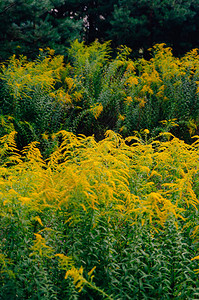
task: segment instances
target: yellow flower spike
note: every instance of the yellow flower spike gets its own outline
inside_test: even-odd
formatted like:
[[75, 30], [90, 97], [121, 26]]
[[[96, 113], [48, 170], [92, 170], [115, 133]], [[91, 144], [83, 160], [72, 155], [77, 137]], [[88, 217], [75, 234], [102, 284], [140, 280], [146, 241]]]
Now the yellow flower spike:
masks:
[[33, 256], [37, 255], [45, 257], [51, 258], [51, 253], [52, 255], [53, 250], [52, 248], [46, 245], [46, 242], [44, 238], [39, 234], [34, 234], [36, 238], [36, 241], [35, 239], [34, 244], [30, 249], [34, 251], [29, 255], [30, 257]]
[[94, 266], [88, 273], [89, 278], [90, 277], [96, 268], [96, 266]]
[[36, 216], [34, 219], [42, 226], [44, 226], [39, 216]]
[[95, 118], [96, 119], [99, 117], [103, 110], [103, 107], [101, 103], [98, 104], [98, 103], [93, 107], [92, 106], [91, 111]]
[[87, 282], [82, 275], [83, 275], [83, 268], [82, 265], [78, 271], [78, 269], [74, 267], [67, 271], [65, 275], [65, 279], [69, 278], [67, 277], [72, 277], [73, 279], [74, 284], [77, 289], [79, 289], [79, 291], [80, 293], [83, 288], [83, 287]]
[[128, 105], [133, 101], [131, 96], [129, 96], [124, 99], [126, 104]]
[[[83, 97], [83, 95], [79, 92], [75, 91], [73, 94], [73, 96], [75, 101], [80, 101]], [[77, 107], [77, 106], [76, 105], [76, 107]]]
[[139, 98], [139, 108], [144, 108], [146, 103], [146, 100], [143, 98]]
[[54, 256], [59, 258], [59, 266], [61, 270], [68, 270], [69, 266], [70, 268], [73, 267], [73, 263], [74, 265], [72, 258], [73, 257], [65, 256], [64, 254], [60, 253], [56, 254]]
[[72, 78], [68, 77], [66, 77], [65, 80], [66, 84], [67, 83], [69, 91], [70, 90], [73, 88], [75, 88], [76, 85], [75, 84]]
[[125, 120], [125, 116], [120, 114], [119, 113], [119, 118], [118, 116], [119, 120], [124, 121]]
[[199, 256], [197, 256], [191, 259], [192, 261], [195, 260], [199, 260]]
[[120, 132], [124, 131], [125, 127], [126, 126], [121, 126], [123, 127], [119, 128], [119, 132]]
[[130, 77], [126, 80], [126, 82], [127, 84], [132, 85], [138, 85], [139, 82], [137, 78], [132, 76]]
[[149, 87], [150, 86], [144, 85], [141, 91], [144, 95], [146, 93], [153, 94], [154, 93], [153, 90]]
[[127, 71], [134, 72], [135, 70], [134, 62], [133, 61], [129, 61], [128, 65], [127, 66]]

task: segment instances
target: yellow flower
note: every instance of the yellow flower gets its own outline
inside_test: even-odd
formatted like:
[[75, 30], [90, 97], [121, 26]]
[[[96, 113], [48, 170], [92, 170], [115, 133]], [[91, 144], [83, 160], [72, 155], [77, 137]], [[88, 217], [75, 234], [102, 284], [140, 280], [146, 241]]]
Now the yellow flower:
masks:
[[75, 91], [73, 94], [74, 100], [76, 101], [80, 101], [82, 99], [83, 95], [79, 92]]
[[190, 119], [187, 126], [189, 130], [190, 135], [193, 135], [197, 129], [197, 125], [194, 119]]
[[149, 94], [153, 94], [153, 90], [149, 87], [150, 86], [144, 85], [141, 91], [143, 94], [147, 93], [148, 91]]
[[42, 138], [47, 141], [48, 141], [48, 136], [45, 131], [42, 135]]
[[199, 256], [197, 256], [191, 259], [192, 260], [196, 260], [194, 259], [199, 260]]
[[144, 129], [144, 131], [142, 131], [146, 134], [149, 134], [150, 131], [148, 129]]
[[96, 268], [96, 266], [94, 266], [88, 273], [89, 278], [90, 277]]
[[139, 108], [143, 108], [144, 107], [146, 102], [145, 98], [143, 98], [135, 97], [135, 101], [136, 99], [139, 103]]
[[83, 277], [83, 267], [81, 266], [79, 270], [77, 268], [73, 267], [69, 270], [67, 271], [65, 275], [65, 279], [69, 278], [67, 277], [72, 277], [73, 279], [74, 284], [76, 288], [79, 288], [79, 291], [80, 293], [83, 288], [83, 287], [86, 282], [86, 281]]
[[67, 82], [68, 88], [70, 90], [76, 86], [74, 83], [73, 79], [69, 77], [66, 77], [65, 80], [66, 84]]
[[199, 93], [199, 81], [195, 81], [196, 85], [197, 83], [197, 88], [196, 93]]
[[158, 90], [157, 94], [155, 95], [158, 97], [163, 97], [164, 95], [165, 86], [163, 85], [161, 85]]
[[128, 63], [127, 70], [132, 72], [135, 71], [135, 67], [133, 61], [131, 61]]
[[137, 78], [132, 76], [128, 78], [126, 82], [127, 84], [132, 85], [137, 85], [139, 83]]
[[49, 96], [53, 98], [56, 98], [56, 96], [54, 92], [50, 92], [52, 93], [49, 93]]
[[91, 107], [91, 112], [92, 112], [95, 118], [96, 119], [97, 119], [103, 110], [103, 107], [101, 103], [97, 105], [92, 108]]
[[51, 49], [50, 48], [49, 53], [52, 57], [53, 56], [55, 52], [55, 50]]
[[64, 102], [67, 103], [67, 104], [72, 102], [71, 96], [67, 93], [64, 95]]
[[125, 116], [120, 114], [119, 115], [119, 120], [124, 121], [125, 120]]
[[118, 130], [121, 132], [124, 130], [125, 126], [123, 126]]
[[125, 103], [128, 105], [133, 101], [131, 96], [127, 96], [129, 97], [125, 98]]

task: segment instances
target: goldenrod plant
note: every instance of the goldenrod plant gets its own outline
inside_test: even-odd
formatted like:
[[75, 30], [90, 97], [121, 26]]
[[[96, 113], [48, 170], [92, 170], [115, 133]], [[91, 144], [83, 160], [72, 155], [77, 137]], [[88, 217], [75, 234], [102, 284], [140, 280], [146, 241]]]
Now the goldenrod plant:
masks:
[[[163, 43], [155, 45], [150, 51], [151, 59], [147, 60], [143, 58], [134, 60], [130, 57], [131, 49], [123, 45], [113, 54], [109, 42], [101, 44], [97, 41], [88, 46], [75, 40], [66, 51], [66, 57], [58, 55], [50, 48], [40, 49], [40, 55], [33, 61], [29, 61], [23, 56], [18, 57], [14, 56], [1, 65], [0, 80], [1, 80], [0, 111], [2, 118], [7, 118], [6, 124], [10, 123], [18, 133], [17, 138], [17, 143], [20, 149], [32, 141], [40, 141], [42, 151], [47, 157], [56, 145], [50, 135], [61, 130], [71, 131], [76, 134], [81, 133], [87, 136], [94, 134], [97, 140], [103, 139], [104, 133], [108, 130], [113, 130], [125, 137], [132, 135], [134, 131], [141, 132], [146, 128], [150, 131], [150, 137], [155, 137], [161, 132], [169, 132], [191, 144], [191, 136], [198, 133], [199, 97], [198, 49], [193, 49], [181, 58], [177, 58], [173, 55], [172, 50]], [[1, 135], [10, 132], [5, 126]]]
[[199, 195], [199, 156], [198, 115], [199, 107], [198, 50], [194, 49], [181, 58], [173, 57], [172, 49], [163, 44], [155, 45], [151, 50], [152, 56], [151, 60], [140, 59], [135, 61], [130, 58], [131, 49], [122, 45], [113, 58], [109, 42], [101, 44], [97, 41], [88, 46], [75, 40], [67, 51], [67, 59], [55, 54], [53, 49], [40, 49], [40, 56], [32, 62], [23, 57], [14, 57], [1, 65], [0, 130], [0, 298], [4, 300], [11, 299], [79, 299], [84, 300], [93, 299], [195, 299], [199, 298], [198, 261], [198, 245], [199, 223], [198, 213]]
[[0, 298], [4, 300], [11, 299], [112, 299], [197, 299], [199, 294], [198, 265], [198, 244], [199, 222], [198, 215], [199, 193], [199, 136], [194, 136], [192, 146], [169, 134], [163, 133], [156, 139], [148, 140], [149, 129], [145, 129], [143, 136], [136, 135], [125, 138], [109, 130], [101, 141], [97, 142], [93, 136], [76, 135], [63, 130], [53, 135], [56, 147], [47, 159], [43, 158], [36, 142], [32, 142], [21, 151], [17, 149], [14, 137], [16, 133], [12, 132], [1, 138], [0, 193], [0, 252]]

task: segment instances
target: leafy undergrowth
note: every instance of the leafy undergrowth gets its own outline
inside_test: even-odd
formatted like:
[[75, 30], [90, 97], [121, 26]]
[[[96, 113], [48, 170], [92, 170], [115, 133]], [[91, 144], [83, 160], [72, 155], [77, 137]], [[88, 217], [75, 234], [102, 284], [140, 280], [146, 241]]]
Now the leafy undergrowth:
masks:
[[54, 136], [60, 146], [44, 161], [35, 142], [31, 143], [20, 152], [16, 148], [13, 132], [1, 138], [0, 195], [0, 244], [1, 248], [0, 259], [1, 270], [0, 277], [0, 299], [7, 299], [162, 299], [199, 299], [199, 283], [197, 271], [199, 220], [198, 216], [199, 176], [199, 137], [195, 137], [195, 141], [191, 146], [172, 136], [160, 135], [156, 141], [147, 141], [147, 130], [145, 130], [145, 140], [134, 137], [123, 138], [111, 131], [107, 131], [104, 139], [97, 143], [93, 137], [77, 136], [69, 132], [61, 131]]

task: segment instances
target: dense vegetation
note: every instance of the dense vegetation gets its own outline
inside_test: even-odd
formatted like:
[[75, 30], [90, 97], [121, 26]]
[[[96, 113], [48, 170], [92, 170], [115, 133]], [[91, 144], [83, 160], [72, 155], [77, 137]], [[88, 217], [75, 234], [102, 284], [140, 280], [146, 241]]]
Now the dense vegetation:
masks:
[[[142, 299], [199, 299], [198, 259], [199, 223], [198, 211], [199, 196], [199, 54], [197, 49], [199, 25], [197, 15], [199, 11], [198, 1], [144, 0], [83, 1], [47, 0], [2, 0], [0, 4], [0, 60], [4, 61], [0, 66], [0, 300], [12, 299], [53, 300]], [[122, 42], [128, 46], [119, 46]], [[110, 38], [113, 42], [105, 42]]]
[[115, 50], [120, 44], [125, 44], [133, 50], [134, 55], [139, 55], [140, 48], [147, 55], [146, 50], [155, 44], [164, 42], [173, 48], [177, 56], [181, 55], [193, 48], [198, 47], [199, 41], [199, 4], [198, 0], [108, 0], [39, 0], [0, 0], [0, 60], [4, 61], [13, 54], [23, 54], [32, 58], [37, 55], [39, 47], [43, 48], [48, 47], [55, 49], [58, 54], [63, 54], [70, 41], [76, 38], [89, 44], [97, 39], [101, 42], [112, 40], [112, 46]]
[[152, 56], [150, 60], [140, 59], [132, 61], [129, 57], [130, 49], [125, 46], [119, 47], [116, 58], [111, 58], [111, 50], [108, 42], [103, 44], [96, 42], [88, 46], [75, 40], [67, 52], [68, 60], [64, 62], [64, 56], [54, 55], [54, 50], [49, 48], [45, 50], [40, 49], [40, 55], [33, 61], [28, 61], [23, 55], [19, 58], [13, 57], [7, 62], [1, 66], [0, 81], [1, 79], [0, 94], [1, 135], [14, 130], [18, 132], [17, 139], [17, 146], [21, 149], [31, 141], [41, 141], [42, 154], [45, 150], [47, 156], [54, 148], [53, 134], [63, 129], [75, 133], [82, 133], [88, 136], [94, 134], [97, 140], [103, 139], [105, 131], [110, 129], [121, 134], [125, 137], [133, 134], [142, 135], [144, 129], [148, 128], [150, 138], [157, 136], [160, 132], [171, 131], [176, 137], [183, 138], [186, 142], [191, 143], [191, 135], [197, 133], [197, 127], [199, 123], [199, 90], [198, 86], [199, 80], [199, 55], [197, 49], [192, 50], [180, 59], [173, 56], [171, 48], [167, 47], [163, 44], [156, 45], [150, 50]]
[[93, 137], [77, 136], [64, 130], [54, 135], [60, 145], [45, 162], [34, 141], [21, 152], [17, 151], [14, 139], [14, 132], [1, 138], [1, 154], [0, 183], [1, 187], [0, 200], [1, 269], [0, 278], [0, 299], [115, 299], [199, 299], [199, 282], [197, 272], [199, 220], [198, 215], [199, 177], [199, 136], [191, 146], [167, 134], [171, 141], [158, 140], [148, 143], [135, 137], [123, 139], [112, 131], [107, 131], [105, 139], [97, 143]]

